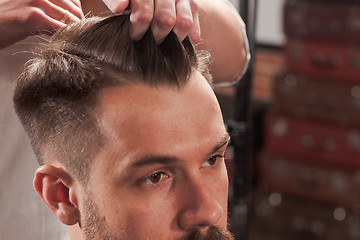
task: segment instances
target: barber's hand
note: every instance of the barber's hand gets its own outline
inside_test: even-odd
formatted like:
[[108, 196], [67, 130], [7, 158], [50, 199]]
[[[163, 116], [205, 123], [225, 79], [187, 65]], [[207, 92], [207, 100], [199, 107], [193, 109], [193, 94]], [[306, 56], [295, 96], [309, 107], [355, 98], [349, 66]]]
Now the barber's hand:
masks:
[[[157, 43], [160, 44], [173, 28], [181, 42], [188, 34], [194, 43], [198, 43], [200, 40], [200, 27], [198, 13], [198, 6], [194, 0], [130, 0], [131, 13], [130, 17], [131, 25], [130, 33], [133, 40], [140, 40], [150, 26]], [[112, 12], [120, 12], [126, 9], [129, 4], [129, 0], [102, 0], [109, 8]]]
[[0, 0], [0, 29], [2, 34], [0, 34], [0, 49], [5, 47], [25, 38], [30, 35], [43, 34], [41, 33], [51, 34], [58, 28], [64, 26], [69, 23], [78, 21], [84, 16], [81, 7], [80, 0]]

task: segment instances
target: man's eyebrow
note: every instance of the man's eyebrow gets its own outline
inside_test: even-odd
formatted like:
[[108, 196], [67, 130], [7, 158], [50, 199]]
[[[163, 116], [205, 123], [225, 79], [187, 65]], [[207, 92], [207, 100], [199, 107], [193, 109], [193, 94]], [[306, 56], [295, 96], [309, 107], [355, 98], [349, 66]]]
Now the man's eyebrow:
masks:
[[179, 160], [175, 157], [168, 156], [154, 155], [145, 155], [138, 160], [131, 164], [132, 169], [133, 168], [138, 168], [147, 165], [151, 165], [160, 164], [167, 165], [176, 163]]
[[[179, 159], [175, 157], [170, 156], [154, 155], [146, 155], [137, 160], [131, 164], [131, 168], [138, 168], [143, 166], [159, 164], [166, 165], [173, 164], [179, 161]], [[216, 152], [220, 149], [230, 141], [230, 137], [228, 133], [227, 132], [221, 140], [220, 140], [219, 144], [216, 145], [208, 155], [208, 156]]]
[[216, 145], [213, 149], [208, 155], [210, 155], [216, 152], [228, 143], [229, 143], [230, 140], [230, 136], [227, 132], [221, 140], [220, 140], [218, 145]]

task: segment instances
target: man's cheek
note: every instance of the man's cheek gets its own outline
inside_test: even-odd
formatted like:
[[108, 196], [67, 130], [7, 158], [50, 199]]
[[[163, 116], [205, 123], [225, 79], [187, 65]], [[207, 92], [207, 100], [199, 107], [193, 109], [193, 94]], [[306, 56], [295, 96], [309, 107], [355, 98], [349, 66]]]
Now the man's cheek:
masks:
[[127, 215], [127, 221], [128, 229], [131, 229], [132, 232], [135, 232], [139, 239], [146, 239], [152, 236], [150, 239], [156, 239], [155, 236], [161, 236], [167, 233], [164, 233], [164, 229], [169, 231], [171, 227], [169, 224], [171, 222], [171, 212], [167, 204], [160, 204], [160, 202], [156, 204], [151, 202], [146, 202], [146, 199], [144, 199], [144, 204], [140, 204], [132, 208], [130, 214]]

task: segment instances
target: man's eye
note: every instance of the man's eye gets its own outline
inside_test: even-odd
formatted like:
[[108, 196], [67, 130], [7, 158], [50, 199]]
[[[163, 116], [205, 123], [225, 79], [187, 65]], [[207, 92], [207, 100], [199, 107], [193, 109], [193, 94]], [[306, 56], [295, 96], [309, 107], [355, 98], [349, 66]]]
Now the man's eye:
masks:
[[160, 181], [165, 179], [168, 178], [168, 174], [167, 176], [164, 172], [159, 172], [155, 173], [146, 178], [145, 178], [144, 182], [147, 184], [152, 185], [159, 183]]
[[214, 155], [212, 156], [211, 156], [204, 162], [202, 166], [211, 166], [215, 165], [218, 159], [220, 158], [224, 158], [224, 156], [222, 155]]

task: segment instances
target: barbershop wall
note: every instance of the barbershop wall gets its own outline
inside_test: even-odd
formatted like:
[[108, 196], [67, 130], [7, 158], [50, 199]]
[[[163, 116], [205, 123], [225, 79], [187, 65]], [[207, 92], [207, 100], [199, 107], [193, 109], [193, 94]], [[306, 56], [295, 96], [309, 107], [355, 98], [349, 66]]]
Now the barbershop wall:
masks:
[[[359, 106], [360, 72], [359, 34], [360, 8], [359, 2], [353, 1], [259, 0], [257, 12], [256, 48], [254, 72], [254, 113], [262, 112], [261, 122], [263, 127], [261, 148], [254, 154], [254, 186], [252, 234], [251, 239], [314, 239], [352, 240], [360, 239], [360, 213], [359, 209], [360, 195], [360, 165], [357, 160], [360, 155], [360, 110]], [[268, 95], [263, 95], [266, 88]]]
[[[360, 155], [360, 24], [360, 2], [348, 0], [335, 1], [317, 0], [258, 0], [256, 12], [255, 50], [252, 83], [252, 119], [254, 139], [253, 144], [253, 185], [250, 230], [250, 240], [360, 240], [360, 165], [358, 160]], [[218, 94], [226, 104], [223, 108], [228, 119], [236, 114], [230, 111], [235, 110], [234, 89], [220, 89]]]

